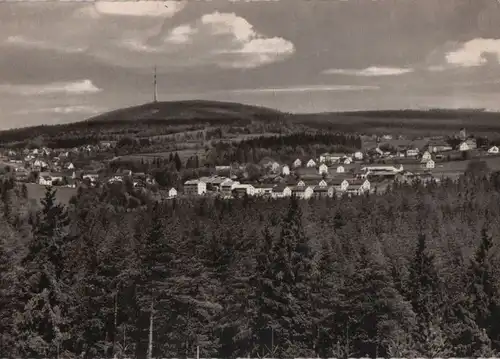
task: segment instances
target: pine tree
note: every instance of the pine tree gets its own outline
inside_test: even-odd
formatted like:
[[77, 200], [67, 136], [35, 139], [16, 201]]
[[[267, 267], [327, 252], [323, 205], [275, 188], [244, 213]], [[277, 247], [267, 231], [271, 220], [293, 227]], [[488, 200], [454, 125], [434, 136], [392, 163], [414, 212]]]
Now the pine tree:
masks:
[[426, 333], [429, 333], [429, 327], [433, 324], [441, 308], [442, 303], [441, 292], [441, 284], [433, 263], [434, 259], [432, 255], [428, 253], [426, 242], [426, 236], [423, 234], [419, 234], [416, 252], [411, 264], [407, 288], [408, 288], [407, 298], [410, 302], [417, 317], [417, 323], [415, 336], [420, 343], [427, 343]]
[[66, 255], [66, 247], [69, 237], [67, 233], [67, 227], [69, 223], [68, 215], [64, 206], [55, 203], [55, 190], [48, 187], [42, 200], [42, 209], [38, 212], [37, 219], [33, 226], [33, 237], [30, 243], [27, 256], [23, 260], [25, 271], [23, 275], [24, 285], [21, 295], [27, 303], [17, 323], [18, 329], [21, 333], [19, 345], [20, 352], [27, 355], [44, 356], [57, 356], [64, 351], [64, 342], [67, 338], [68, 324], [67, 312], [70, 301], [69, 291], [64, 279], [64, 275]]

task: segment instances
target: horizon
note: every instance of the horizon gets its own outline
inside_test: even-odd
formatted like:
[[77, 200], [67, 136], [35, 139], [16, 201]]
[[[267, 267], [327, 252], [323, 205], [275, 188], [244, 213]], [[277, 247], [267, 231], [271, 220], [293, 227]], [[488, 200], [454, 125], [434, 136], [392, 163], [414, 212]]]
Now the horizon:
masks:
[[[234, 102], [299, 114], [342, 112], [444, 109], [485, 109], [490, 112], [500, 112], [500, 30], [494, 25], [500, 23], [500, 3], [489, 0], [450, 0], [443, 4], [432, 0], [402, 0], [307, 2], [301, 0], [247, 1], [216, 0], [209, 2], [182, 1], [95, 2], [91, 3], [71, 1], [59, 2], [2, 3], [0, 7], [0, 48], [3, 54], [0, 64], [0, 103], [2, 110], [1, 129], [79, 122], [112, 110], [140, 105], [152, 101], [156, 87], [158, 101], [199, 100]], [[286, 20], [279, 23], [273, 20], [277, 15]], [[154, 87], [155, 67], [157, 82]]]

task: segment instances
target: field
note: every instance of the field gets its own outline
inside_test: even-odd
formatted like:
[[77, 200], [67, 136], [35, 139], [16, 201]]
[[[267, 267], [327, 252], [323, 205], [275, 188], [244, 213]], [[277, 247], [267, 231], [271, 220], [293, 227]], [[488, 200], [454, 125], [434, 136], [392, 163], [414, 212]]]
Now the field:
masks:
[[[45, 190], [45, 186], [37, 184], [31, 183], [26, 184], [28, 191], [28, 197], [30, 201], [34, 202], [39, 204], [40, 199], [44, 198]], [[63, 187], [58, 187], [56, 194], [56, 199], [59, 203], [67, 205], [72, 196], [76, 195], [77, 189], [73, 188]]]

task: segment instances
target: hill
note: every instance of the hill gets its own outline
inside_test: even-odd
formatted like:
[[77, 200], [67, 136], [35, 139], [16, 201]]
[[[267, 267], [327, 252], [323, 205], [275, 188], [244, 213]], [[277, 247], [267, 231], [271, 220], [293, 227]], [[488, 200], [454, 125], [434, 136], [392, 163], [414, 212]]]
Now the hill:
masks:
[[107, 112], [82, 122], [85, 123], [102, 123], [117, 122], [140, 121], [166, 121], [178, 123], [182, 121], [199, 122], [203, 121], [234, 122], [246, 121], [247, 122], [268, 119], [272, 116], [282, 116], [283, 112], [267, 108], [236, 103], [196, 100], [190, 100], [188, 101], [154, 102]]
[[45, 143], [53, 139], [66, 138], [74, 138], [115, 139], [131, 134], [140, 137], [145, 137], [206, 129], [212, 127], [226, 126], [243, 127], [255, 124], [270, 124], [276, 126], [282, 126], [286, 115], [279, 111], [267, 108], [236, 103], [196, 100], [187, 101], [155, 102], [110, 111], [82, 121], [66, 124], [47, 126], [46, 125], [13, 129], [0, 132], [0, 144], [8, 144], [35, 140]]
[[53, 147], [71, 147], [101, 140], [119, 140], [125, 136], [132, 136], [138, 138], [170, 138], [176, 134], [186, 134], [186, 138], [178, 138], [177, 142], [198, 136], [200, 131], [212, 134], [203, 137], [207, 140], [211, 138], [221, 138], [223, 132], [231, 138], [266, 133], [277, 133], [309, 129], [324, 130], [365, 134], [382, 133], [396, 133], [412, 136], [445, 135], [456, 132], [462, 127], [466, 127], [468, 131], [479, 135], [486, 134], [500, 137], [500, 114], [479, 109], [460, 109], [398, 110], [341, 112], [332, 112], [301, 114], [291, 114], [268, 108], [237, 103], [200, 100], [154, 102], [110, 111], [79, 122], [52, 126], [40, 126], [0, 131], [0, 145], [12, 145], [21, 147], [31, 143]]

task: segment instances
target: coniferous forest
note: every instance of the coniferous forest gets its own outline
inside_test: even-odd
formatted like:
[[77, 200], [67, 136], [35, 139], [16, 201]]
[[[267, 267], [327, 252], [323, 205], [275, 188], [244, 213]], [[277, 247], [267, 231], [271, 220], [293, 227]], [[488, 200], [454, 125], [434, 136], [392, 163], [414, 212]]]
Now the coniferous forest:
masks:
[[3, 357], [60, 358], [122, 358], [194, 357], [198, 346], [202, 357], [232, 358], [241, 357], [439, 357], [496, 356], [500, 350], [500, 263], [498, 251], [500, 232], [500, 175], [468, 172], [456, 182], [447, 181], [437, 184], [394, 185], [386, 194], [303, 201], [293, 199], [267, 200], [254, 198], [182, 200], [154, 203], [132, 210], [108, 202], [105, 187], [80, 193], [67, 207], [55, 202], [54, 191], [49, 188], [39, 208], [33, 208], [26, 199], [26, 191], [9, 181], [2, 182], [0, 208], [0, 351]]

